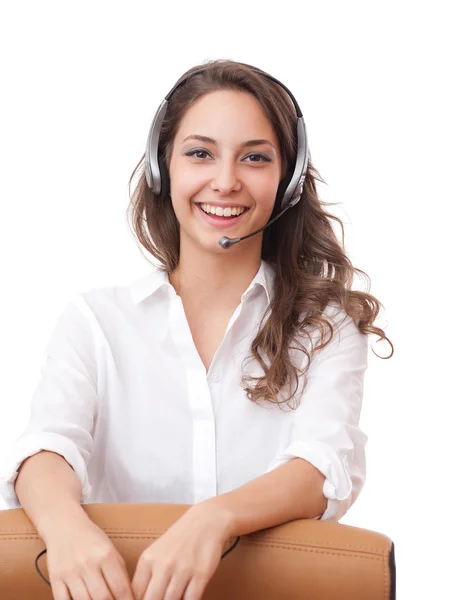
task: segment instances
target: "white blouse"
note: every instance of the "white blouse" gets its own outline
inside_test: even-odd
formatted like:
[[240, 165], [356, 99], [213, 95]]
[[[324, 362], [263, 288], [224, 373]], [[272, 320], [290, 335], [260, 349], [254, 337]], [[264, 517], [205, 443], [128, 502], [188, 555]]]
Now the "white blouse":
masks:
[[[48, 341], [41, 377], [32, 398], [30, 419], [25, 429], [9, 450], [0, 488], [8, 508], [21, 507], [13, 487], [21, 462], [43, 449], [61, 454], [73, 468], [82, 485], [81, 503], [133, 502], [193, 504], [232, 490], [298, 456], [314, 465], [326, 477], [322, 491], [329, 501], [321, 520], [338, 521], [356, 500], [364, 484], [366, 472], [365, 451], [367, 436], [359, 427], [364, 375], [367, 367], [368, 337], [358, 331], [351, 318], [335, 305], [325, 310], [339, 327], [330, 343], [313, 355], [299, 409], [264, 401], [258, 405], [248, 399], [241, 385], [242, 370], [258, 376], [263, 373], [255, 361], [243, 363], [273, 292], [274, 269], [262, 260], [259, 271], [244, 294], [230, 321], [207, 374], [193, 341], [182, 304], [165, 271], [153, 267], [151, 273], [127, 285], [97, 288], [76, 294], [65, 306]], [[306, 364], [305, 354], [291, 352], [300, 367]]]

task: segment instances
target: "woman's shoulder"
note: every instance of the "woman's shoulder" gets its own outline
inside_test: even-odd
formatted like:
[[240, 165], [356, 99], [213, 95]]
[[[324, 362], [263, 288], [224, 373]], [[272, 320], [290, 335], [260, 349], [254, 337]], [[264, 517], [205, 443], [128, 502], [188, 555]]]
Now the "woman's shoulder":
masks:
[[87, 287], [75, 293], [70, 302], [79, 306], [85, 305], [90, 308], [96, 311], [112, 307], [115, 307], [121, 310], [126, 310], [131, 309], [153, 294], [164, 285], [170, 285], [167, 272], [159, 267], [154, 266], [145, 274], [122, 281], [109, 284]]
[[[314, 316], [316, 321], [318, 316], [321, 320], [325, 319], [327, 321], [332, 322], [338, 324], [342, 322], [347, 319], [351, 319], [350, 315], [346, 312], [344, 308], [335, 300], [330, 300], [327, 304], [321, 313]], [[306, 310], [300, 314], [300, 322], [305, 320], [310, 315], [310, 311]]]
[[300, 315], [300, 322], [305, 324], [298, 329], [298, 336], [303, 339], [306, 338], [311, 345], [321, 344], [324, 339], [332, 340], [345, 335], [353, 334], [358, 332], [358, 328], [353, 319], [337, 301], [330, 301], [320, 315], [316, 315], [315, 318], [308, 321], [308, 312], [306, 311]]

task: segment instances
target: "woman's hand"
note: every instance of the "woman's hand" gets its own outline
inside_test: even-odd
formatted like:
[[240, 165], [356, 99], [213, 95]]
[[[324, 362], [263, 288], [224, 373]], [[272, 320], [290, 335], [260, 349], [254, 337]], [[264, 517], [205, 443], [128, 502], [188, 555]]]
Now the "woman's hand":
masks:
[[224, 545], [229, 537], [230, 518], [228, 514], [210, 506], [203, 502], [193, 506], [160, 537], [143, 552], [139, 559], [132, 584], [135, 600], [200, 600], [205, 589], [220, 563]]
[[47, 565], [54, 600], [99, 600], [103, 598], [112, 600], [134, 600], [128, 573], [124, 560], [113, 545], [107, 534], [89, 519], [85, 519], [68, 525], [64, 525], [46, 538], [47, 554]]

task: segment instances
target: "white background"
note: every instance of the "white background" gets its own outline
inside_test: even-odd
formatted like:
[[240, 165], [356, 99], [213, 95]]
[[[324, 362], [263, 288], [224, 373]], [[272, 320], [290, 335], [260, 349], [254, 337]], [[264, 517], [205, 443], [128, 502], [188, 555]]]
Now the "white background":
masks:
[[[384, 328], [396, 348], [391, 360], [381, 360], [370, 352], [361, 425], [367, 434], [367, 483], [360, 497], [341, 522], [382, 532], [395, 541], [398, 599], [457, 598], [458, 479], [456, 433], [458, 331], [455, 289], [458, 186], [458, 23], [453, 14], [454, 2], [289, 2], [199, 3], [113, 2], [90, 1], [68, 2], [44, 0], [3, 4], [0, 22], [1, 79], [0, 142], [1, 369], [0, 458], [25, 426], [47, 339], [63, 306], [74, 293], [98, 286], [123, 284], [147, 273], [151, 269], [127, 227], [128, 179], [143, 152], [152, 117], [162, 99], [185, 70], [208, 59], [229, 58], [258, 66], [284, 82], [295, 95], [305, 117], [313, 162], [328, 185], [320, 185], [322, 199], [340, 204], [331, 210], [345, 221], [345, 245], [353, 263], [371, 276], [371, 292], [385, 305], [377, 324]], [[372, 338], [373, 349], [384, 356], [389, 349]]]

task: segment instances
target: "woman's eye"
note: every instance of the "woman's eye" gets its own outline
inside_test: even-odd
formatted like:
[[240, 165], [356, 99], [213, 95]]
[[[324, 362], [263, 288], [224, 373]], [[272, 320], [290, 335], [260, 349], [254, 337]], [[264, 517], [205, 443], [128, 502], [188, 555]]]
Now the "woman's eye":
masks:
[[[186, 152], [186, 156], [193, 156], [199, 159], [204, 158], [203, 156], [198, 156], [198, 154], [200, 155], [204, 154], [205, 155], [210, 155], [207, 151], [203, 150], [195, 150], [187, 153]], [[271, 162], [271, 159], [270, 159], [265, 156], [261, 154], [251, 154], [246, 157], [246, 158], [257, 157], [261, 159], [261, 161], [257, 160], [250, 160], [247, 162]]]
[[[209, 154], [207, 151], [203, 150], [196, 150], [186, 153], [187, 156], [193, 156], [199, 153], [200, 154]], [[196, 155], [196, 158], [200, 158], [202, 157], [197, 157]]]
[[[271, 162], [271, 160], [263, 155], [259, 154], [251, 154], [246, 157], [247, 158], [254, 157], [258, 157], [262, 159], [262, 161], [267, 162]], [[262, 162], [260, 161], [248, 161], [251, 162]]]

